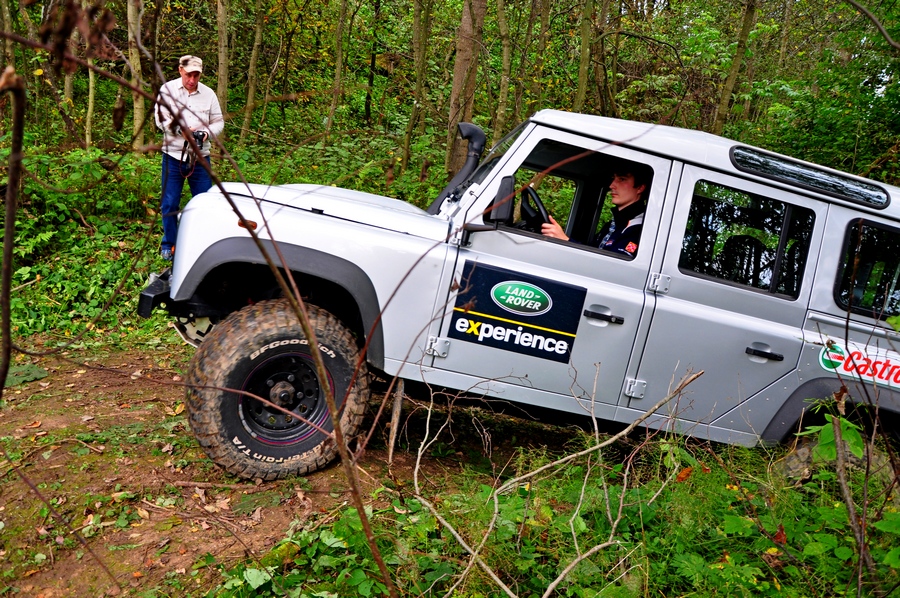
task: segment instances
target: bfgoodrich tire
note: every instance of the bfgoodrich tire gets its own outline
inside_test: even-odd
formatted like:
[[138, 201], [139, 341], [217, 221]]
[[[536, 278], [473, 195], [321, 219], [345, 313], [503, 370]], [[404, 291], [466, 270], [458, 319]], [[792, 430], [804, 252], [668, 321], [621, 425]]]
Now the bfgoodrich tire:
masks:
[[[309, 320], [329, 377], [322, 381], [316, 371], [308, 342], [287, 300], [259, 302], [234, 313], [216, 327], [202, 343], [192, 359], [188, 375], [187, 408], [191, 427], [199, 443], [212, 460], [227, 471], [243, 478], [269, 480], [308, 473], [326, 465], [337, 456], [337, 445], [317, 428], [330, 432], [334, 429], [325, 399], [325, 385], [331, 386], [341, 417], [342, 432], [348, 438], [355, 434], [361, 422], [369, 392], [365, 363], [353, 380], [353, 372], [359, 357], [357, 345], [348, 330], [331, 313], [308, 305]], [[295, 414], [290, 416], [243, 393], [263, 397]]]

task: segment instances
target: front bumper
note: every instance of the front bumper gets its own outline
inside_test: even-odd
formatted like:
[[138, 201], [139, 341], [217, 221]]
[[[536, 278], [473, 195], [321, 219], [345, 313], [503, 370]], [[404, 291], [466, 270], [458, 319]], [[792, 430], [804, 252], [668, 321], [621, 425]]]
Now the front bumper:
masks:
[[150, 275], [149, 284], [140, 292], [137, 311], [138, 315], [144, 318], [148, 318], [151, 316], [153, 309], [170, 301], [171, 275], [171, 269], [168, 269], [159, 274], [153, 273]]

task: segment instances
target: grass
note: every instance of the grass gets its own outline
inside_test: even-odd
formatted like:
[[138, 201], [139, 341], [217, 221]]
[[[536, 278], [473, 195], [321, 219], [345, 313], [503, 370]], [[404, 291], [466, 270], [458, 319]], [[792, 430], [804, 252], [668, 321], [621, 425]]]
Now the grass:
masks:
[[[479, 556], [517, 596], [540, 596], [572, 562], [595, 546], [610, 543], [570, 569], [553, 595], [630, 597], [666, 595], [728, 596], [789, 596], [830, 595], [856, 586], [856, 549], [832, 471], [825, 465], [806, 483], [798, 486], [778, 474], [771, 464], [781, 451], [714, 446], [678, 438], [621, 448], [631, 455], [625, 463], [596, 457], [563, 467], [503, 494], [495, 495], [497, 480], [466, 466], [428, 489], [426, 499], [471, 547], [483, 543]], [[309, 522], [285, 538], [268, 556], [222, 571], [225, 581], [209, 596], [344, 595], [384, 596], [354, 510], [347, 508], [334, 523]], [[393, 496], [389, 506], [371, 512], [376, 538], [402, 595], [442, 596], [464, 573], [470, 554], [417, 498], [384, 488], [381, 494]], [[900, 582], [895, 560], [888, 557], [898, 534], [873, 528], [868, 537], [882, 589]], [[452, 595], [473, 597], [501, 595], [497, 583], [477, 565], [466, 573]], [[544, 465], [555, 456], [542, 449], [522, 449], [515, 454], [515, 474]], [[869, 503], [870, 517], [894, 508], [882, 499]], [[863, 585], [863, 596], [873, 592], [871, 585]]]

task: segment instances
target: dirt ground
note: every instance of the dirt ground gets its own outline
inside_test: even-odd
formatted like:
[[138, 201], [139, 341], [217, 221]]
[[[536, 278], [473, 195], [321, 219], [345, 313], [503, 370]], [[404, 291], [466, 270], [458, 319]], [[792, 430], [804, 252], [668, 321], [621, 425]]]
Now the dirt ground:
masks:
[[[201, 595], [220, 581], [219, 569], [262, 554], [286, 535], [292, 523], [329, 514], [350, 501], [340, 466], [333, 465], [307, 478], [255, 485], [228, 475], [207, 460], [191, 436], [183, 410], [184, 389], [180, 385], [190, 352], [174, 345], [85, 357], [75, 350], [59, 356], [16, 361], [46, 370], [47, 377], [5, 388], [0, 407], [0, 467], [0, 562], [4, 563], [0, 581], [0, 595], [45, 597], [123, 595], [170, 596]], [[384, 449], [369, 449], [361, 466], [363, 483], [374, 487], [387, 473]], [[397, 452], [391, 476], [405, 477], [413, 458], [403, 450]]]

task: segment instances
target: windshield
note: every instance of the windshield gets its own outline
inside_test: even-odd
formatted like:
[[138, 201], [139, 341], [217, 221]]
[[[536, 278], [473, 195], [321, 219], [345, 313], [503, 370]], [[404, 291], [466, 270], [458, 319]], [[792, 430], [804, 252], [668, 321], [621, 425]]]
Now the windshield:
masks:
[[469, 179], [459, 188], [459, 193], [456, 197], [461, 197], [464, 192], [472, 185], [480, 184], [486, 179], [488, 175], [497, 165], [505, 154], [515, 142], [528, 122], [521, 124], [509, 133], [494, 146], [489, 153]]

